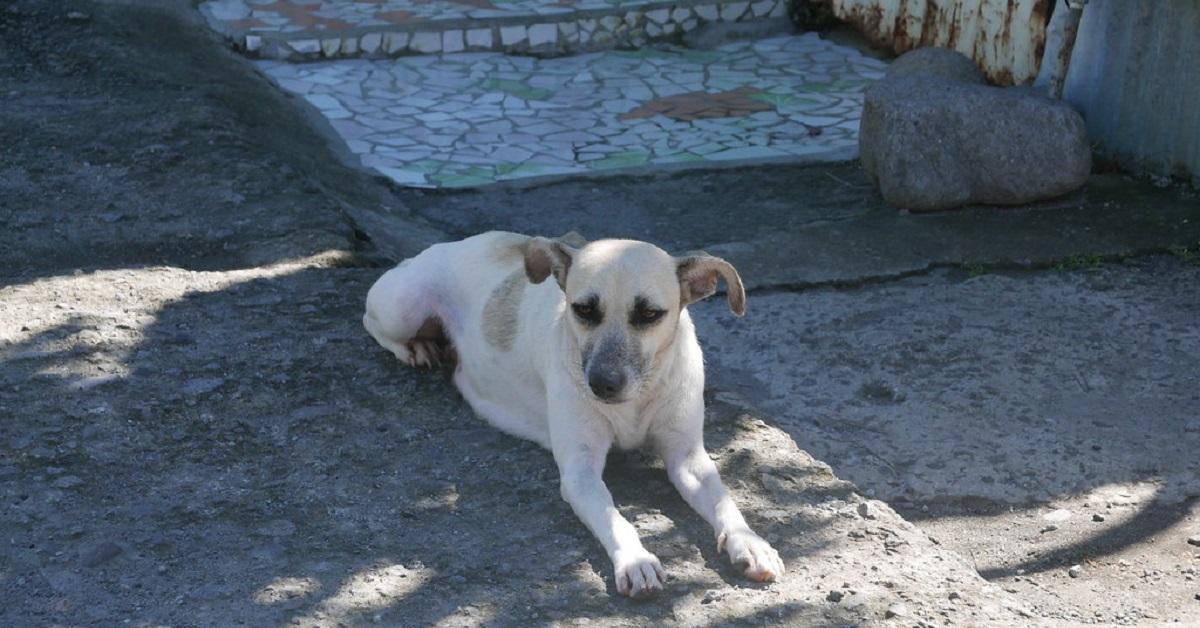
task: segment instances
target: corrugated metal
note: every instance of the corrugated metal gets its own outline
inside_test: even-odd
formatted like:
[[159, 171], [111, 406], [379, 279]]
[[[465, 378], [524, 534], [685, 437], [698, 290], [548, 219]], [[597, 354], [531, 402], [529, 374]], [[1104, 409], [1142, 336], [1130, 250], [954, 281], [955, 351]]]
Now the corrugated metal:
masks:
[[836, 16], [855, 25], [875, 44], [902, 53], [915, 48], [936, 46], [954, 49], [973, 59], [992, 83], [999, 85], [1030, 84], [1037, 75], [1046, 40], [1046, 28], [1053, 0], [830, 0]]
[[1082, 112], [1099, 151], [1122, 167], [1191, 179], [1194, 185], [1200, 186], [1200, 2], [1193, 0], [1091, 0], [1084, 9], [1064, 88], [1064, 98]]

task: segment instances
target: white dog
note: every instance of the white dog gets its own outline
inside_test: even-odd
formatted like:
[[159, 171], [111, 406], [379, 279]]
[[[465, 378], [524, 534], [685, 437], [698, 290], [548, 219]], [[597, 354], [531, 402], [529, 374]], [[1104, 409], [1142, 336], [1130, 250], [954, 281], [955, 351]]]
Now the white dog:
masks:
[[744, 313], [745, 293], [736, 269], [722, 259], [701, 254], [674, 258], [651, 244], [626, 240], [605, 240], [587, 243], [574, 234], [554, 240], [493, 231], [455, 243], [435, 245], [383, 275], [368, 292], [364, 325], [378, 342], [410, 365], [435, 367], [457, 362], [454, 382], [476, 412], [501, 430], [535, 441], [551, 450], [559, 468], [562, 496], [605, 547], [614, 565], [616, 591], [639, 599], [655, 595], [667, 577], [658, 559], [643, 547], [634, 527], [619, 514], [601, 476], [611, 446], [627, 449], [649, 445], [662, 457], [671, 480], [687, 502], [714, 527], [718, 546], [749, 579], [770, 582], [785, 571], [778, 553], [751, 529], [722, 484], [716, 468], [703, 447], [703, 359], [686, 306], [715, 292], [718, 276], [726, 281], [730, 309], [739, 316]]

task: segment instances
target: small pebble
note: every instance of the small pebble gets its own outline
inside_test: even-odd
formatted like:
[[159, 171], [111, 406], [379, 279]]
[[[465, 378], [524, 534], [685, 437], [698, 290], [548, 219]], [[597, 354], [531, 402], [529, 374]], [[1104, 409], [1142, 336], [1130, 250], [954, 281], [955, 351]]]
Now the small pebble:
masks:
[[1068, 575], [1072, 578], [1077, 578], [1081, 575], [1083, 570], [1080, 565], [1075, 565], [1070, 567], [1068, 571]]
[[1104, 522], [1105, 520], [1105, 516], [1099, 513], [1094, 513], [1091, 519], [1095, 522]]
[[906, 617], [908, 614], [908, 609], [903, 603], [897, 603], [889, 606], [884, 614], [886, 618]]
[[1195, 535], [1187, 539], [1187, 543], [1194, 546], [1200, 546], [1200, 535]]

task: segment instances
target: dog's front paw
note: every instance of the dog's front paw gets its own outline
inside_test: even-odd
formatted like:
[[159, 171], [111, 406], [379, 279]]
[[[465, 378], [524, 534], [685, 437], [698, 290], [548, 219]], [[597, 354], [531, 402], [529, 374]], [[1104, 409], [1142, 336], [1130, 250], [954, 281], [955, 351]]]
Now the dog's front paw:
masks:
[[640, 548], [635, 551], [619, 551], [613, 555], [617, 593], [639, 600], [649, 599], [659, 595], [668, 576], [656, 556]]
[[777, 551], [750, 529], [723, 533], [718, 538], [718, 551], [727, 550], [732, 562], [748, 579], [759, 582], [773, 581], [785, 571], [784, 564]]

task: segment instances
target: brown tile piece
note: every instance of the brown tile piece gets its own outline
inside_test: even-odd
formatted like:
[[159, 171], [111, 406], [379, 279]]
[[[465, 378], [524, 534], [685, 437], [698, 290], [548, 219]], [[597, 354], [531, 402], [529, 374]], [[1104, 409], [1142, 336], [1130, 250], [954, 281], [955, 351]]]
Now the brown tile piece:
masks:
[[621, 120], [645, 118], [662, 115], [681, 121], [690, 121], [701, 119], [745, 116], [757, 112], [775, 110], [771, 103], [749, 96], [765, 93], [756, 88], [745, 86], [734, 90], [723, 92], [708, 92], [698, 91], [644, 101], [641, 106], [619, 116]]

